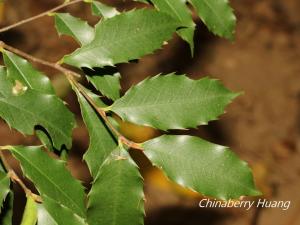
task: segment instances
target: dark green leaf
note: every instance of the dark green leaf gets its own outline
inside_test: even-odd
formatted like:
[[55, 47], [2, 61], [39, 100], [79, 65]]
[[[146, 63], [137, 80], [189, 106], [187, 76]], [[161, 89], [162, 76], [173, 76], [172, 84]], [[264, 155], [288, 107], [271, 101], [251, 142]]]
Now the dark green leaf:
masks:
[[145, 150], [144, 152], [154, 165], [162, 169], [170, 179], [183, 186], [187, 187], [204, 195], [226, 200], [239, 198], [241, 196], [253, 196], [261, 194], [255, 188], [251, 171], [245, 162], [240, 160], [235, 154], [226, 147], [210, 143], [197, 137], [187, 136], [179, 136], [165, 135], [146, 142], [142, 145]]
[[120, 78], [121, 78], [119, 73], [115, 73], [117, 74], [111, 75], [98, 76], [88, 77], [88, 80], [92, 83], [94, 87], [104, 95], [113, 100], [118, 100], [116, 99], [120, 98], [120, 91], [121, 87], [120, 82]]
[[72, 53], [71, 55], [65, 56], [63, 61], [68, 64], [79, 67], [86, 67], [90, 68], [95, 67], [113, 66], [115, 64], [120, 63], [139, 58], [144, 55], [152, 53], [155, 50], [161, 47], [163, 43], [171, 38], [178, 25], [175, 20], [168, 15], [154, 10], [145, 9], [141, 9], [120, 14], [112, 18], [100, 21], [96, 26], [96, 30], [95, 39], [90, 44], [86, 45]]
[[[69, 210], [69, 214], [81, 220], [85, 217], [85, 207], [84, 203], [85, 195], [82, 185], [72, 177], [70, 173], [66, 169], [63, 161], [50, 158], [40, 147], [26, 147], [17, 146], [9, 148], [11, 151], [15, 158], [20, 161], [24, 174], [34, 183], [42, 198], [45, 207], [57, 223], [61, 225], [62, 223], [58, 222], [62, 218], [67, 221], [73, 218], [64, 217], [64, 212]], [[69, 223], [63, 223], [65, 224], [71, 224]]]
[[31, 64], [29, 63], [24, 59], [10, 52], [6, 51], [2, 50], [4, 62], [7, 68], [7, 78], [10, 79], [13, 84], [15, 84], [17, 80], [18, 81], [23, 84], [25, 88], [31, 89], [47, 94], [54, 94], [54, 90], [48, 77], [33, 68]]
[[[43, 195], [43, 203], [45, 207], [49, 214], [52, 218], [53, 219], [47, 222], [51, 222], [55, 221], [58, 225], [87, 225], [83, 217], [78, 216], [78, 214], [75, 214], [74, 211], [73, 211], [57, 201], [45, 195]], [[50, 225], [55, 225], [57, 224], [50, 223]], [[72, 192], [72, 190], [70, 191], [68, 192]], [[45, 224], [40, 224], [43, 225]]]
[[206, 25], [213, 33], [231, 40], [234, 38], [234, 34], [236, 23], [236, 19], [232, 9], [229, 4], [227, 0], [188, 0], [195, 8], [199, 16]]
[[137, 124], [149, 126], [163, 130], [172, 129], [178, 129], [194, 127], [204, 124], [211, 120], [215, 119], [224, 112], [224, 108], [237, 94], [231, 92], [222, 86], [219, 81], [212, 79], [205, 78], [198, 80], [192, 80], [183, 75], [170, 74], [163, 76], [156, 76], [146, 80], [131, 88], [123, 97], [119, 99], [109, 108], [116, 113], [123, 119]]
[[12, 191], [9, 191], [9, 192], [4, 202], [2, 211], [0, 215], [0, 224], [3, 225], [12, 225], [13, 207], [14, 195]]
[[76, 39], [79, 43], [79, 44], [84, 45], [89, 44], [94, 38], [94, 30], [93, 28], [89, 26], [87, 22], [75, 17], [74, 17], [68, 13], [55, 13], [55, 22], [56, 28], [59, 34], [62, 35], [67, 35], [71, 36]]
[[127, 152], [123, 149], [116, 150], [111, 157], [101, 168], [94, 182], [91, 190], [89, 194], [88, 211], [88, 221], [90, 225], [102, 224], [109, 225], [143, 225], [144, 206], [143, 181], [139, 173], [139, 171], [135, 163], [130, 158]]
[[106, 159], [117, 146], [117, 144], [112, 135], [108, 130], [108, 129], [92, 107], [87, 101], [81, 94], [77, 92], [77, 94], [81, 109], [83, 119], [88, 129], [90, 138], [90, 145], [88, 151], [84, 154], [84, 159], [87, 163], [91, 173], [94, 178], [95, 178], [99, 170], [103, 163]]
[[51, 85], [48, 78], [44, 76], [32, 68], [28, 62], [11, 53], [4, 51], [3, 53], [5, 61], [7, 64], [7, 74], [3, 67], [0, 70], [0, 116], [12, 127], [25, 134], [32, 135], [36, 126], [41, 126], [45, 128], [51, 137], [55, 148], [60, 149], [63, 144], [70, 148], [72, 143], [71, 135], [75, 124], [74, 116], [57, 96], [55, 96]]
[[192, 54], [194, 50], [194, 40], [193, 40], [195, 28], [195, 24], [193, 21], [191, 13], [186, 4], [186, 0], [151, 0], [157, 9], [170, 15], [177, 20], [181, 28], [182, 27], [186, 27], [179, 30], [178, 33], [183, 39], [184, 40], [188, 42], [191, 48]]
[[189, 43], [191, 51], [191, 54], [193, 57], [194, 53], [194, 37], [195, 27], [186, 27], [188, 28], [183, 28], [177, 31], [177, 32], [183, 40], [187, 42], [188, 43]]
[[0, 215], [2, 210], [2, 205], [7, 196], [10, 191], [10, 179], [5, 172], [0, 171]]
[[93, 14], [97, 16], [101, 16], [105, 18], [110, 18], [115, 16], [119, 14], [119, 13], [116, 8], [109, 6], [97, 1], [93, 1], [91, 4]]

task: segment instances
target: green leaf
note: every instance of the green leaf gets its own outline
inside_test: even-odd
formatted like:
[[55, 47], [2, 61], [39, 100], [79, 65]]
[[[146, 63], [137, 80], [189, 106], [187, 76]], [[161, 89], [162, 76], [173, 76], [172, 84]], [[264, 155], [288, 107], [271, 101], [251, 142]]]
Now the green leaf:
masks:
[[186, 4], [186, 0], [151, 0], [157, 9], [170, 15], [174, 18], [179, 22], [180, 27], [184, 27], [177, 32], [182, 38], [184, 40], [188, 42], [191, 48], [192, 54], [194, 50], [194, 40], [193, 40], [195, 28], [195, 24], [193, 21], [191, 13]]
[[56, 13], [54, 14], [55, 18], [55, 25], [57, 30], [60, 35], [67, 35], [71, 36], [77, 40], [79, 44], [84, 45], [89, 44], [94, 38], [94, 29], [90, 26], [89, 26], [87, 22], [75, 17], [74, 17], [68, 13]]
[[161, 47], [163, 43], [171, 38], [178, 25], [175, 20], [168, 15], [154, 10], [145, 9], [141, 9], [120, 14], [112, 18], [100, 21], [95, 28], [96, 31], [94, 40], [89, 44], [82, 47], [71, 54], [64, 57], [62, 62], [78, 67], [86, 67], [90, 68], [95, 67], [113, 66], [115, 64], [129, 61], [130, 60], [137, 59], [144, 55], [152, 53], [155, 50]]
[[226, 200], [239, 198], [241, 196], [253, 196], [261, 194], [255, 188], [251, 171], [245, 162], [240, 160], [235, 154], [226, 147], [210, 143], [197, 137], [187, 136], [181, 136], [165, 135], [143, 143], [142, 146], [145, 150], [144, 152], [154, 165], [162, 169], [170, 179], [183, 186], [187, 187], [204, 195]]
[[53, 143], [52, 143], [50, 138], [49, 137], [46, 132], [42, 131], [43, 130], [36, 129], [35, 132], [35, 134], [39, 139], [44, 147], [48, 150], [52, 152], [56, 151], [55, 150], [54, 146], [53, 148]]
[[[43, 198], [43, 203], [45, 207], [48, 212], [52, 217], [53, 221], [54, 219], [58, 225], [87, 225], [84, 218], [79, 216], [70, 209], [65, 207], [64, 205], [53, 199], [48, 197], [49, 196], [44, 195]], [[72, 192], [71, 188], [68, 192]]]
[[38, 220], [37, 225], [58, 225], [53, 219], [49, 213], [48, 213], [43, 204], [38, 204]]
[[91, 173], [94, 178], [95, 178], [99, 170], [103, 163], [106, 159], [117, 146], [117, 143], [112, 135], [108, 130], [108, 129], [92, 107], [87, 101], [80, 93], [76, 92], [81, 109], [82, 116], [89, 132], [90, 140], [90, 144], [89, 148], [85, 154], [84, 159], [87, 163]]
[[[34, 183], [42, 198], [45, 207], [58, 224], [71, 224], [69, 223], [63, 223], [57, 222], [62, 218], [67, 221], [75, 217], [81, 220], [86, 216], [84, 203], [85, 195], [82, 185], [76, 180], [71, 175], [67, 170], [63, 161], [50, 158], [40, 147], [28, 147], [14, 146], [9, 149], [15, 158], [20, 161], [24, 174]], [[69, 211], [68, 214], [72, 215], [72, 218], [64, 217], [65, 211]]]
[[94, 180], [93, 185], [89, 194], [89, 198], [87, 216], [89, 224], [122, 225], [143, 225], [144, 207], [143, 180], [135, 163], [130, 158], [129, 154], [123, 149], [117, 149], [111, 157], [100, 169], [96, 179]]
[[91, 4], [92, 11], [94, 16], [100, 16], [106, 18], [111, 18], [119, 14], [118, 10], [116, 8], [109, 6], [97, 1], [93, 1]]
[[9, 191], [8, 195], [7, 196], [5, 201], [4, 202], [2, 211], [0, 215], [0, 224], [3, 225], [12, 225], [13, 207], [13, 205], [14, 195], [12, 191]]
[[195, 27], [186, 27], [188, 28], [183, 28], [177, 31], [177, 32], [183, 40], [187, 42], [188, 43], [190, 47], [192, 57], [194, 54], [194, 37]]
[[133, 1], [141, 2], [146, 4], [150, 3], [146, 0], [135, 0]]
[[55, 148], [60, 149], [61, 146], [65, 144], [69, 149], [72, 143], [71, 134], [72, 130], [74, 126], [74, 118], [72, 114], [66, 109], [65, 105], [54, 96], [48, 95], [42, 95], [32, 90], [28, 90], [25, 95], [19, 96], [13, 96], [5, 98], [0, 98], [0, 115], [9, 125], [13, 127], [19, 131], [28, 135], [32, 135], [34, 132], [34, 128], [36, 125], [40, 125], [44, 127], [49, 133], [53, 141]]
[[224, 108], [237, 94], [231, 92], [222, 86], [219, 81], [212, 79], [205, 78], [198, 80], [192, 80], [183, 75], [168, 74], [170, 75], [158, 76], [145, 80], [132, 88], [121, 98], [116, 101], [109, 109], [118, 114], [122, 119], [136, 124], [149, 126], [163, 130], [174, 129], [180, 129], [194, 127], [204, 124], [211, 120], [215, 119], [224, 112]]
[[75, 125], [75, 120], [73, 115], [59, 98], [53, 94], [54, 92], [48, 78], [32, 68], [28, 62], [17, 56], [4, 50], [3, 54], [7, 69], [7, 74], [4, 68], [0, 68], [0, 116], [11, 126], [21, 132], [28, 135], [32, 135], [36, 126], [41, 126], [45, 128], [52, 139], [53, 144], [55, 148], [60, 149], [63, 144], [70, 148], [72, 143], [71, 133]]
[[117, 73], [113, 75], [108, 75], [98, 76], [88, 77], [88, 80], [92, 83], [94, 87], [104, 95], [113, 100], [116, 100], [120, 98], [120, 88], [121, 90], [120, 79], [121, 77], [119, 73]]
[[[74, 214], [68, 209], [64, 207], [60, 204], [47, 197], [43, 197], [47, 199], [46, 203], [48, 210], [48, 212], [44, 205], [45, 204], [39, 204], [38, 207], [38, 221], [37, 225], [87, 225], [83, 220], [80, 216], [79, 218], [76, 214]], [[56, 217], [56, 222], [53, 218], [49, 213], [54, 214], [57, 212], [55, 211], [59, 211], [59, 217]]]
[[234, 34], [236, 23], [236, 18], [233, 12], [233, 10], [230, 6], [227, 0], [188, 0], [195, 8], [199, 16], [207, 27], [211, 31], [215, 34], [228, 39], [233, 40], [234, 38]]
[[10, 179], [5, 172], [0, 171], [0, 214], [2, 210], [2, 205], [3, 203], [10, 191]]
[[33, 68], [31, 64], [29, 63], [24, 59], [10, 52], [4, 50], [2, 51], [3, 55], [4, 62], [7, 68], [7, 78], [14, 84], [17, 80], [29, 89], [31, 89], [47, 94], [54, 94], [54, 90], [48, 77]]
[[21, 225], [35, 225], [37, 221], [37, 204], [33, 198], [29, 196], [27, 196], [27, 200], [24, 212], [22, 219]]

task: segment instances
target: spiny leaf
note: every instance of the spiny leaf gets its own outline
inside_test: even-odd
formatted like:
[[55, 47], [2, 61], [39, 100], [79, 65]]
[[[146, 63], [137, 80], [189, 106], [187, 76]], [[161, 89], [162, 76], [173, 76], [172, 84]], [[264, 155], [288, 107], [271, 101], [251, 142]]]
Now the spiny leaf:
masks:
[[[43, 203], [45, 207], [49, 214], [50, 215], [52, 216], [52, 220], [50, 220], [52, 223], [53, 219], [57, 224], [58, 225], [87, 225], [84, 218], [79, 216], [76, 214], [70, 209], [64, 206], [64, 205], [53, 199], [48, 197], [47, 195], [43, 195]], [[69, 192], [72, 192], [72, 189], [70, 189]], [[54, 225], [56, 224], [52, 224], [50, 225]], [[40, 224], [43, 225], [45, 224]]]
[[169, 40], [176, 29], [178, 25], [175, 20], [168, 15], [164, 13], [153, 10], [145, 9], [141, 9], [120, 14], [112, 18], [100, 21], [96, 26], [95, 39], [90, 44], [86, 45], [72, 53], [73, 54], [64, 57], [63, 62], [78, 67], [86, 67], [90, 68], [95, 67], [113, 66], [115, 64], [120, 63], [139, 58], [144, 55], [149, 54], [162, 46], [163, 42]]
[[55, 25], [57, 30], [60, 35], [67, 35], [71, 36], [76, 39], [79, 43], [79, 44], [84, 45], [89, 44], [94, 38], [94, 29], [90, 26], [89, 26], [87, 22], [75, 17], [74, 17], [68, 13], [55, 13]]
[[183, 40], [187, 42], [189, 45], [191, 50], [191, 54], [193, 57], [194, 53], [194, 37], [195, 27], [188, 27], [186, 28], [182, 28], [179, 30], [177, 32]]
[[[83, 220], [81, 217], [76, 216], [76, 214], [74, 214], [68, 209], [64, 207], [60, 204], [45, 196], [44, 195], [44, 199], [47, 199], [46, 203], [48, 210], [45, 208], [44, 204], [39, 204], [38, 207], [38, 220], [37, 225], [87, 225]], [[60, 216], [56, 218], [56, 222], [54, 219], [50, 214], [55, 214], [59, 209]]]
[[23, 85], [29, 89], [31, 89], [47, 94], [54, 94], [54, 90], [48, 77], [33, 68], [31, 64], [29, 63], [24, 59], [10, 52], [4, 50], [2, 51], [3, 55], [4, 62], [7, 68], [7, 75], [8, 79], [10, 79], [13, 84], [17, 81], [21, 82]]
[[198, 80], [192, 80], [183, 75], [170, 74], [163, 76], [156, 76], [144, 81], [133, 87], [121, 98], [116, 101], [110, 108], [114, 112], [118, 114], [123, 120], [132, 122], [136, 124], [149, 126], [163, 130], [174, 129], [180, 129], [194, 127], [204, 124], [211, 120], [215, 119], [224, 112], [224, 108], [237, 94], [231, 92], [222, 86], [219, 81], [211, 79], [205, 78]]
[[7, 65], [7, 74], [4, 68], [0, 68], [0, 116], [11, 126], [19, 131], [28, 135], [32, 135], [34, 132], [34, 128], [39, 125], [45, 128], [51, 137], [55, 148], [60, 149], [63, 144], [70, 148], [72, 143], [71, 135], [75, 124], [74, 116], [57, 96], [55, 96], [51, 85], [48, 78], [33, 69], [31, 65], [25, 60], [11, 53], [4, 51], [3, 53], [6, 65]]
[[129, 154], [122, 148], [116, 150], [112, 155], [100, 169], [89, 194], [89, 198], [87, 216], [89, 224], [122, 225], [143, 225], [144, 205], [143, 182], [136, 164], [131, 160]]
[[5, 172], [0, 171], [0, 215], [2, 210], [2, 205], [7, 196], [10, 191], [10, 179]]
[[165, 135], [143, 143], [144, 152], [154, 165], [162, 169], [170, 179], [183, 186], [187, 187], [204, 195], [226, 200], [239, 198], [241, 196], [253, 196], [261, 194], [255, 187], [250, 169], [245, 162], [240, 160], [236, 155], [227, 148], [223, 146], [212, 144], [197, 137], [187, 136], [181, 136]]
[[12, 191], [9, 191], [9, 192], [4, 202], [2, 211], [0, 215], [0, 224], [3, 225], [12, 225], [13, 207], [13, 205], [14, 195]]
[[193, 53], [194, 49], [194, 40], [193, 40], [195, 28], [195, 24], [193, 21], [191, 13], [186, 4], [186, 0], [151, 0], [151, 1], [155, 6], [157, 9], [170, 15], [174, 18], [179, 22], [180, 27], [184, 27], [177, 32], [182, 38], [184, 40], [188, 42], [191, 48], [191, 52]]
[[210, 30], [215, 34], [228, 39], [233, 40], [234, 36], [234, 32], [236, 24], [236, 18], [233, 12], [233, 10], [230, 6], [227, 0], [188, 0], [195, 8], [199, 16], [208, 28]]
[[87, 163], [91, 173], [94, 178], [95, 178], [99, 170], [103, 163], [106, 159], [117, 146], [117, 144], [112, 134], [108, 130], [108, 129], [92, 107], [87, 101], [80, 93], [76, 92], [80, 105], [83, 119], [88, 129], [90, 138], [90, 144], [89, 148], [85, 154], [84, 159]]
[[113, 100], [118, 100], [116, 99], [120, 98], [120, 88], [121, 90], [120, 79], [121, 77], [119, 73], [115, 73], [117, 74], [111, 75], [98, 76], [88, 77], [88, 80], [92, 83], [94, 87], [104, 95]]
[[67, 221], [72, 218], [63, 217], [64, 215], [61, 208], [68, 210], [74, 217], [85, 218], [85, 212], [84, 199], [85, 197], [83, 188], [79, 182], [75, 180], [67, 170], [63, 161], [50, 158], [40, 147], [30, 147], [14, 146], [9, 149], [15, 158], [20, 161], [24, 174], [34, 183], [42, 198], [46, 209], [47, 209], [56, 222], [62, 218], [63, 218]]
[[109, 6], [97, 1], [93, 1], [91, 4], [91, 8], [92, 8], [93, 15], [97, 16], [101, 16], [105, 18], [111, 18], [119, 14], [118, 10], [116, 8]]
[[150, 3], [146, 0], [135, 0], [133, 1], [141, 2], [146, 4]]

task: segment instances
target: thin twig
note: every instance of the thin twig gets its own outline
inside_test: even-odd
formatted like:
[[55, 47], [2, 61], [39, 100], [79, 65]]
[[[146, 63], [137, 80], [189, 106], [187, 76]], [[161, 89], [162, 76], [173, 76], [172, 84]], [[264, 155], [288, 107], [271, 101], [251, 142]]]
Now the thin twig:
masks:
[[24, 58], [36, 63], [38, 63], [45, 66], [53, 68], [65, 74], [71, 75], [77, 77], [81, 77], [81, 75], [73, 71], [67, 69], [63, 67], [59, 64], [58, 63], [54, 63], [38, 58], [31, 55], [13, 47], [9, 45], [8, 45], [2, 41], [0, 41], [0, 48], [7, 49], [7, 50], [16, 54], [23, 57]]
[[2, 151], [5, 148], [1, 148], [0, 153], [0, 158], [3, 163], [4, 166], [7, 171], [8, 176], [9, 176], [12, 181], [19, 184], [20, 186], [24, 191], [26, 195], [27, 196], [31, 196], [36, 202], [41, 203], [42, 201], [41, 197], [40, 196], [33, 193], [32, 192], [24, 183], [15, 172], [10, 165], [6, 159]]
[[14, 171], [15, 170], [10, 170], [9, 169], [8, 174], [12, 181], [13, 181], [19, 184], [21, 188], [22, 188], [26, 195], [27, 196], [31, 196], [34, 200], [35, 201], [39, 203], [43, 202], [42, 201], [42, 199], [39, 195], [32, 193], [32, 192], [24, 183], [18, 176]]
[[31, 17], [27, 19], [22, 20], [18, 22], [0, 29], [0, 33], [7, 31], [14, 28], [30, 22], [32, 21], [48, 15], [54, 12], [71, 5], [81, 2], [85, 1], [83, 0], [75, 0], [68, 2], [66, 1], [62, 4], [49, 10], [35, 16]]
[[60, 64], [50, 62], [33, 56], [20, 50], [8, 45], [2, 41], [0, 41], [0, 48], [6, 49], [29, 60], [46, 66], [51, 67], [63, 73], [66, 77], [72, 86], [76, 88], [86, 99], [97, 112], [103, 119], [111, 131], [116, 134], [119, 140], [124, 144], [131, 148], [133, 148], [139, 150], [143, 150], [143, 149], [140, 144], [129, 140], [120, 133], [111, 123], [108, 118], [106, 114], [106, 111], [99, 107], [97, 105], [94, 101], [85, 90], [83, 86], [74, 78], [77, 77], [81, 77], [81, 75], [60, 65]]
[[102, 118], [112, 132], [118, 137], [119, 141], [124, 144], [131, 148], [137, 149], [142, 151], [143, 149], [140, 144], [129, 140], [120, 133], [111, 123], [108, 118], [106, 114], [106, 111], [99, 107], [97, 105], [94, 101], [85, 90], [83, 86], [75, 80], [74, 79], [73, 77], [68, 77], [69, 82], [74, 85], [74, 86], [85, 98], [97, 112]]

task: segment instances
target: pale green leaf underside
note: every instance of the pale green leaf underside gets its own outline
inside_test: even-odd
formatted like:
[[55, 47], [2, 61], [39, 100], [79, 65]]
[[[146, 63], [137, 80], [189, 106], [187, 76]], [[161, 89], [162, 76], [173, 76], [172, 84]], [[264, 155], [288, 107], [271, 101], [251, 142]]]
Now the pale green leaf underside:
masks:
[[[70, 148], [72, 144], [71, 134], [75, 124], [74, 116], [59, 98], [55, 95], [49, 79], [37, 71], [25, 60], [11, 53], [4, 51], [3, 53], [5, 62], [7, 67], [7, 73], [4, 68], [0, 68], [0, 115], [10, 126], [27, 135], [32, 135], [36, 126], [41, 126], [45, 128], [51, 137], [55, 148], [60, 149], [63, 144]], [[25, 89], [17, 95], [14, 91], [16, 85], [15, 80]]]
[[137, 59], [144, 55], [149, 54], [162, 46], [163, 42], [169, 40], [176, 29], [178, 25], [174, 19], [168, 15], [154, 10], [145, 9], [141, 9], [120, 14], [112, 18], [100, 21], [95, 28], [96, 31], [94, 40], [89, 44], [78, 49], [70, 55], [68, 55], [63, 58], [63, 62], [78, 67], [86, 67], [90, 68], [97, 67], [112, 66], [118, 63], [127, 62], [130, 60]]
[[27, 199], [21, 223], [21, 225], [36, 225], [37, 219], [37, 204], [34, 199], [30, 196], [26, 196], [27, 198]]
[[0, 215], [2, 210], [2, 205], [7, 196], [10, 191], [10, 179], [5, 172], [0, 171]]
[[47, 211], [44, 206], [43, 204], [38, 204], [38, 218], [37, 225], [58, 225], [55, 221]]
[[118, 100], [116, 99], [120, 98], [120, 88], [121, 90], [120, 79], [121, 77], [119, 73], [117, 73], [113, 75], [108, 75], [98, 76], [88, 77], [88, 79], [98, 91], [99, 91], [105, 96], [113, 100]]
[[226, 147], [210, 143], [197, 137], [185, 136], [165, 135], [143, 143], [144, 152], [154, 165], [162, 169], [171, 180], [183, 186], [191, 189], [204, 195], [226, 200], [231, 199], [236, 199], [242, 196], [253, 196], [261, 194], [255, 188], [251, 171], [246, 162], [242, 161], [231, 151]]
[[119, 14], [118, 10], [116, 8], [103, 4], [102, 3], [97, 1], [93, 1], [91, 4], [92, 11], [95, 16], [100, 16], [105, 18], [111, 18]]
[[71, 36], [77, 40], [81, 45], [85, 45], [91, 42], [94, 38], [94, 29], [90, 26], [89, 26], [87, 22], [75, 17], [74, 17], [68, 13], [55, 13], [55, 25], [57, 30], [60, 35], [67, 35]]
[[80, 93], [76, 92], [80, 105], [82, 116], [89, 132], [90, 140], [89, 148], [85, 154], [84, 159], [87, 163], [91, 173], [94, 178], [95, 178], [99, 170], [103, 163], [106, 159], [117, 146], [117, 143], [112, 135], [92, 107], [87, 101]]
[[[34, 184], [42, 197], [45, 207], [54, 219], [55, 220], [59, 219], [62, 216], [60, 208], [64, 208], [70, 211], [70, 214], [83, 218], [85, 217], [84, 192], [82, 185], [72, 177], [70, 173], [66, 168], [64, 162], [60, 160], [56, 160], [50, 157], [39, 147], [26, 147], [17, 146], [9, 148], [13, 155], [20, 163], [24, 173]], [[56, 205], [56, 208], [51, 206]], [[68, 218], [64, 219], [68, 221]]]
[[88, 209], [87, 213], [88, 223], [91, 225], [101, 224], [110, 225], [143, 225], [144, 207], [143, 181], [142, 179], [137, 166], [130, 158], [129, 154], [123, 149], [117, 149], [101, 168], [94, 182], [89, 194]]
[[238, 95], [227, 90], [219, 81], [213, 79], [205, 78], [198, 80], [193, 80], [183, 75], [168, 74], [170, 75], [156, 76], [144, 81], [133, 87], [121, 98], [116, 101], [110, 108], [114, 112], [118, 114], [122, 119], [137, 124], [149, 126], [163, 130], [174, 129], [179, 129], [195, 127], [199, 125], [206, 124], [210, 121], [215, 119], [224, 112], [224, 107]]
[[231, 40], [234, 38], [234, 34], [236, 23], [236, 18], [233, 12], [233, 10], [230, 6], [228, 0], [188, 0], [195, 8], [199, 16], [205, 24], [213, 33]]

